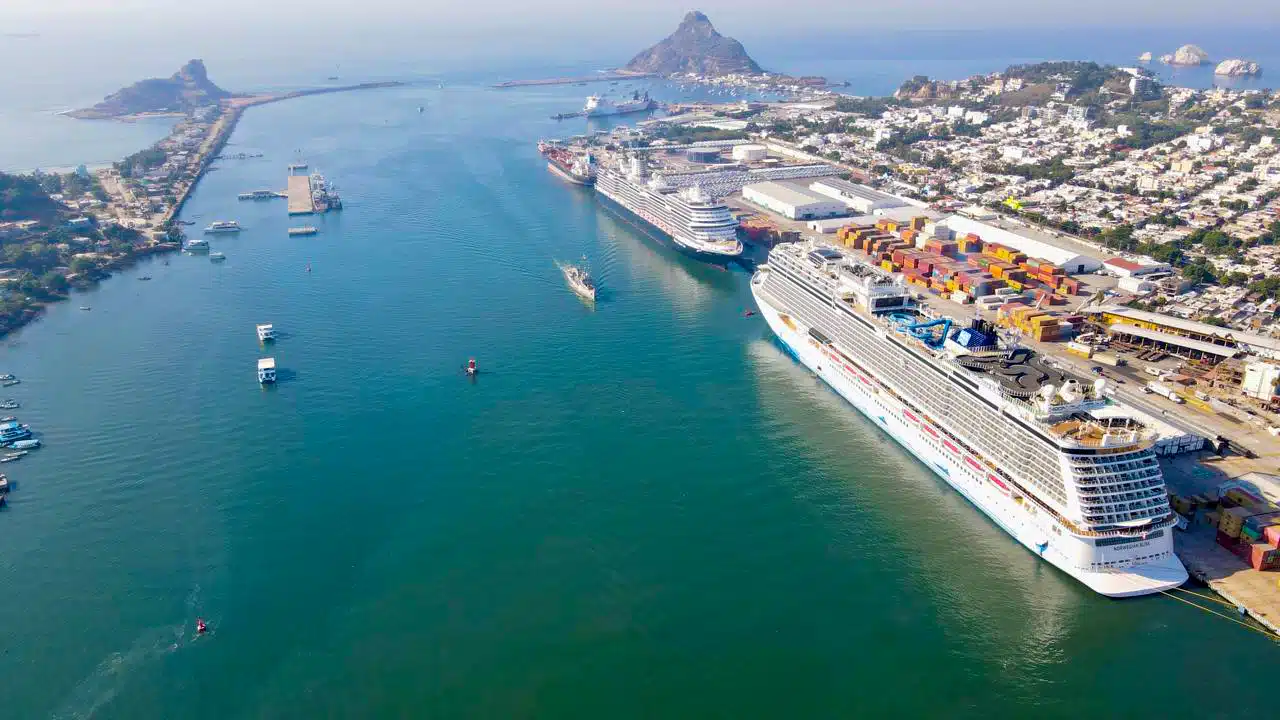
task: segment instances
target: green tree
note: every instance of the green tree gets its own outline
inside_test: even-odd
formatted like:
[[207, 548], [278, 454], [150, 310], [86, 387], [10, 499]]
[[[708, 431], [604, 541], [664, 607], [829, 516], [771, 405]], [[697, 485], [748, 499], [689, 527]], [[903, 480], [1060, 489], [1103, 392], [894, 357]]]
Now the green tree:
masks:
[[57, 295], [65, 295], [69, 288], [69, 283], [65, 276], [57, 272], [51, 271], [41, 276], [40, 281], [43, 286], [51, 293]]

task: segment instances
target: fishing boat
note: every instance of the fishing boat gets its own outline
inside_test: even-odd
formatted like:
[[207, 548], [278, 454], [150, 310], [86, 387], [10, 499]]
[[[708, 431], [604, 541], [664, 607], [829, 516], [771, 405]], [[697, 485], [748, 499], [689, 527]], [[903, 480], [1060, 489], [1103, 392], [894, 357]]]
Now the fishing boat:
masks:
[[13, 399], [7, 399], [0, 403], [0, 409], [20, 409], [20, 403]]
[[596, 288], [593, 280], [586, 269], [585, 258], [582, 267], [566, 264], [562, 264], [560, 268], [571, 290], [584, 299], [592, 301], [596, 300]]
[[10, 447], [16, 450], [28, 450], [38, 448], [42, 445], [40, 439], [30, 438], [28, 439], [20, 440], [9, 443], [9, 447]]
[[211, 262], [221, 262], [226, 260], [226, 255], [219, 251], [214, 251], [209, 254], [209, 258]]
[[0, 381], [3, 381], [15, 379], [16, 376], [12, 374], [2, 374], [0, 377]]
[[263, 343], [276, 340], [273, 324], [266, 323], [256, 325], [256, 331], [259, 342]]
[[24, 450], [19, 452], [10, 453], [0, 457], [0, 463], [6, 463], [16, 461], [29, 454], [29, 451]]
[[21, 380], [15, 378], [15, 379], [6, 380], [0, 383], [0, 387], [8, 387], [16, 385], [21, 383]]

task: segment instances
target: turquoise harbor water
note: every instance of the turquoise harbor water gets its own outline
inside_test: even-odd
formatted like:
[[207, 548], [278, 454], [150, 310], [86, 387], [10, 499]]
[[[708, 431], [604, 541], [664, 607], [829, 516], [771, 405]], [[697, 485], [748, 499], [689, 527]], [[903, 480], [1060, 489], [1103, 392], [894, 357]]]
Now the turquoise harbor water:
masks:
[[[1031, 556], [778, 349], [751, 307], [746, 272], [716, 270], [673, 253], [546, 171], [532, 146], [538, 138], [585, 128], [544, 119], [580, 102], [580, 87], [501, 91], [449, 85], [308, 98], [249, 110], [227, 150], [264, 153], [262, 160], [224, 161], [203, 180], [183, 215], [200, 227], [215, 219], [239, 219], [245, 232], [211, 240], [227, 262], [180, 255], [143, 264], [64, 304], [5, 342], [0, 369], [24, 380], [9, 392], [48, 446], [6, 470], [18, 485], [0, 519], [0, 677], [6, 678], [0, 716], [18, 718], [612, 717], [1089, 716], [1251, 716], [1267, 705], [1270, 689], [1256, 674], [1274, 660], [1275, 644], [1165, 598], [1106, 601]], [[339, 185], [348, 209], [315, 220], [319, 236], [289, 239], [283, 202], [236, 202], [236, 192], [284, 185], [284, 165], [301, 156]], [[263, 391], [255, 382], [255, 322], [276, 322], [281, 384]], [[588, 255], [602, 290], [593, 310], [568, 292], [553, 262]], [[459, 371], [473, 355], [485, 373], [472, 384]], [[211, 635], [194, 638], [194, 617], [209, 619]]]

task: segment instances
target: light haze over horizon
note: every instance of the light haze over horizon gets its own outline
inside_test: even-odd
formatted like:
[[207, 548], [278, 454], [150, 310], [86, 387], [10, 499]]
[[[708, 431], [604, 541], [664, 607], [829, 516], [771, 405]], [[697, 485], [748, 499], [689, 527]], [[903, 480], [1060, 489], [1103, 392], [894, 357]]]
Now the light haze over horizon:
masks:
[[778, 14], [778, 3], [764, 0], [658, 0], [641, 4], [620, 0], [545, 0], [536, 4], [513, 2], [452, 3], [435, 1], [422, 3], [395, 0], [283, 0], [267, 3], [254, 0], [33, 0], [6, 0], [0, 8], [0, 33], [49, 28], [49, 21], [91, 17], [96, 21], [187, 26], [211, 24], [232, 15], [249, 12], [257, 25], [291, 19], [303, 24], [340, 19], [341, 27], [375, 26], [385, 22], [419, 22], [428, 34], [446, 24], [453, 30], [515, 27], [532, 32], [553, 32], [564, 29], [605, 29], [652, 32], [671, 29], [692, 8], [705, 12], [721, 32], [728, 35], [759, 36], [768, 30], [885, 28], [922, 29], [1071, 26], [1204, 26], [1213, 27], [1280, 25], [1280, 4], [1272, 0], [1236, 0], [1228, 16], [1215, 4], [1151, 0], [1084, 0], [1031, 3], [1015, 0], [971, 0], [962, 4], [935, 0], [898, 0], [893, 3], [848, 3], [829, 0], [794, 0], [786, 4], [786, 14]]

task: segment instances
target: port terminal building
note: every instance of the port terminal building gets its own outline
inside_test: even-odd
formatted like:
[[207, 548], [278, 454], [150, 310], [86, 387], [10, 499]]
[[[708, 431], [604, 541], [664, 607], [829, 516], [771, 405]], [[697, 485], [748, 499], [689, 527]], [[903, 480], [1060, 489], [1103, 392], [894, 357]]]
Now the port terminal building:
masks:
[[747, 201], [792, 220], [809, 220], [845, 216], [849, 215], [849, 207], [842, 201], [818, 193], [799, 185], [775, 181], [768, 181], [744, 186], [742, 190], [742, 197]]
[[[1103, 262], [1099, 258], [1072, 247], [1044, 233], [1025, 226], [1011, 227], [997, 220], [989, 222], [971, 217], [972, 213], [963, 212], [944, 219], [942, 223], [959, 237], [968, 234], [976, 235], [987, 243], [996, 243], [1013, 248], [1031, 257], [1041, 258], [1063, 269], [1069, 274], [1094, 273], [1103, 267]], [[985, 214], [984, 218], [994, 218], [995, 215]]]
[[1155, 347], [1177, 355], [1214, 362], [1242, 354], [1250, 354], [1274, 360], [1280, 359], [1280, 339], [1260, 335], [1167, 315], [1113, 305], [1108, 305], [1083, 310], [1101, 324], [1107, 325], [1112, 334], [1136, 339], [1136, 344]]

